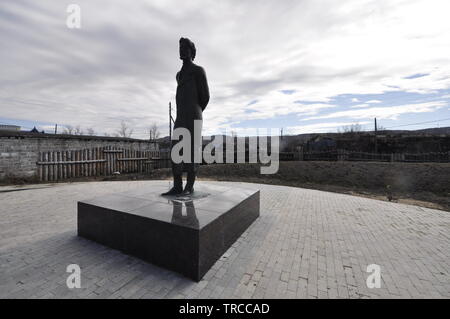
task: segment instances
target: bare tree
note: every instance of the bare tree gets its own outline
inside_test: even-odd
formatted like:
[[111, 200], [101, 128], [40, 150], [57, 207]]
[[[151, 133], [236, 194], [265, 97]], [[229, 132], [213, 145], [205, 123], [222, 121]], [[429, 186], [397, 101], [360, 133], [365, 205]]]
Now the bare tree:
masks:
[[118, 137], [123, 137], [130, 138], [133, 132], [133, 129], [129, 128], [128, 124], [123, 120], [121, 122], [121, 126], [119, 130], [117, 132]]
[[87, 134], [93, 136], [91, 135], [95, 135], [95, 132], [93, 128], [87, 128]]
[[338, 133], [356, 133], [361, 132], [363, 131], [362, 126], [358, 123], [353, 124], [344, 126], [338, 129]]
[[74, 131], [74, 130], [73, 126], [69, 125], [65, 125], [63, 133], [65, 134], [72, 135]]
[[83, 132], [80, 126], [81, 125], [77, 125], [74, 130], [74, 133], [72, 134], [77, 135], [83, 135]]
[[160, 132], [158, 128], [156, 123], [154, 123], [150, 126], [149, 131], [149, 139], [151, 142], [155, 142], [159, 137], [160, 136]]

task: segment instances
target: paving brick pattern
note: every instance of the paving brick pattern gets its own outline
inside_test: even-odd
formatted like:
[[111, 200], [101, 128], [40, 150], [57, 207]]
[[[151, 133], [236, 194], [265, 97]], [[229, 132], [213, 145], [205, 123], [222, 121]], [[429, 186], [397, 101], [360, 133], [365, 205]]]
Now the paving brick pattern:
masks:
[[[130, 190], [134, 188], [151, 187], [152, 183], [169, 183], [165, 181], [121, 181], [42, 185], [33, 185], [32, 189], [0, 193], [0, 298], [450, 298], [450, 213], [442, 211], [339, 194], [289, 187], [238, 183], [242, 186], [261, 189], [261, 216], [216, 263], [200, 282], [196, 283], [178, 274], [155, 266], [77, 236], [76, 231], [76, 201], [100, 195]], [[81, 268], [81, 288], [69, 289], [66, 284], [67, 277], [66, 266], [77, 263]], [[367, 288], [366, 281], [369, 274], [365, 271], [370, 263], [381, 266], [381, 288]], [[0, 187], [0, 192], [13, 188]]]

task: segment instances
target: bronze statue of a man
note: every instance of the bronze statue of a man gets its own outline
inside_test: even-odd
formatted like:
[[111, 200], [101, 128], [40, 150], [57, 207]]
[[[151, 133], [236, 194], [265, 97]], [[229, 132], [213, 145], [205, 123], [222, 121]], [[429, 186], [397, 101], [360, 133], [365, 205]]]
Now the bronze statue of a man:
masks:
[[[194, 121], [198, 123], [202, 123], [202, 113], [208, 104], [210, 96], [206, 75], [203, 68], [193, 63], [196, 53], [196, 49], [194, 43], [187, 38], [181, 38], [179, 42], [179, 48], [180, 58], [183, 62], [182, 69], [176, 74], [177, 85], [176, 98], [177, 112], [174, 126], [174, 130], [181, 127], [189, 130], [191, 138], [191, 161], [188, 163], [182, 162], [178, 164], [172, 161], [172, 171], [174, 182], [173, 187], [167, 192], [161, 195], [191, 195], [194, 190], [194, 183], [199, 164], [194, 162], [195, 145], [202, 146], [201, 137], [199, 133], [200, 142], [194, 139], [199, 137], [194, 134]], [[187, 182], [183, 191], [182, 178], [183, 172], [187, 172]]]

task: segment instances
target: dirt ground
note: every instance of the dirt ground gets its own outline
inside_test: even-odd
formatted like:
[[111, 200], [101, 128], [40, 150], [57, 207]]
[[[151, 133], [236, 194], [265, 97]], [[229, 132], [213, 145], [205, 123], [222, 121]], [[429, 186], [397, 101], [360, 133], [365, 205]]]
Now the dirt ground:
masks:
[[[349, 194], [366, 197], [397, 202], [450, 211], [450, 163], [390, 163], [368, 162], [337, 162], [315, 161], [297, 161], [293, 162], [281, 162], [278, 173], [271, 175], [260, 175], [260, 164], [223, 164], [209, 165], [200, 167], [198, 178], [206, 180], [237, 181], [292, 186]], [[156, 170], [146, 178], [159, 179], [170, 178], [170, 169]]]
[[[450, 163], [391, 163], [369, 162], [338, 162], [316, 161], [294, 161], [290, 162], [280, 162], [278, 174], [268, 175], [260, 175], [260, 164], [218, 164], [201, 166], [198, 175], [198, 179], [203, 180], [235, 181], [281, 185], [321, 190], [342, 193], [388, 201], [410, 204], [425, 207], [450, 211]], [[171, 179], [171, 169], [159, 169], [147, 174], [127, 174], [104, 177], [77, 179], [73, 181], [92, 180], [136, 180], [159, 179]], [[27, 184], [31, 181], [17, 181], [8, 184]]]

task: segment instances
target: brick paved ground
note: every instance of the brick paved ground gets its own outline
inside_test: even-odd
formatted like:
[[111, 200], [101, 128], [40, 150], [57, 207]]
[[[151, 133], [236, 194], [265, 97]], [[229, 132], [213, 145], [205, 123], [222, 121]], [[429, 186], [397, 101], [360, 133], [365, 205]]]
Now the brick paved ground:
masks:
[[[239, 183], [247, 187], [261, 188], [261, 216], [220, 259], [199, 283], [77, 236], [76, 231], [76, 201], [95, 196], [143, 187], [151, 187], [152, 183], [169, 183], [165, 181], [128, 181], [124, 182], [98, 182], [48, 185], [33, 185], [34, 189], [0, 193], [0, 298], [247, 298], [382, 298], [417, 297], [450, 298], [450, 213], [417, 207], [307, 189]], [[74, 263], [81, 265], [81, 289], [67, 289], [66, 266]], [[381, 288], [368, 289], [366, 285], [367, 265], [375, 263], [381, 266]], [[12, 187], [0, 187], [1, 192]]]

